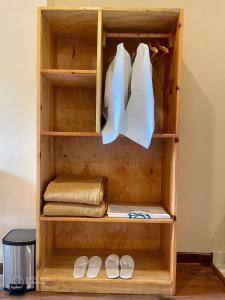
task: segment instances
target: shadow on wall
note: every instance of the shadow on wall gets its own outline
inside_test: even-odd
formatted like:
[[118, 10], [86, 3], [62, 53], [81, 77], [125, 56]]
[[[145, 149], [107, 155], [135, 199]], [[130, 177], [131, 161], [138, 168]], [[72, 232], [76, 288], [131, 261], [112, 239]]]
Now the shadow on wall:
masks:
[[193, 252], [198, 251], [212, 251], [209, 246], [207, 241], [210, 230], [210, 209], [212, 200], [212, 163], [213, 115], [213, 110], [209, 101], [193, 75], [186, 64], [182, 64], [182, 87], [180, 119], [180, 146], [179, 169], [178, 207], [178, 251], [188, 251]]
[[[35, 185], [32, 183], [17, 176], [4, 172], [0, 171], [0, 184], [1, 204], [0, 233], [0, 240], [7, 234], [9, 230], [16, 228], [34, 228], [35, 226], [36, 203], [35, 198]], [[0, 263], [2, 260], [2, 245], [0, 248]], [[2, 195], [8, 195], [5, 199]]]

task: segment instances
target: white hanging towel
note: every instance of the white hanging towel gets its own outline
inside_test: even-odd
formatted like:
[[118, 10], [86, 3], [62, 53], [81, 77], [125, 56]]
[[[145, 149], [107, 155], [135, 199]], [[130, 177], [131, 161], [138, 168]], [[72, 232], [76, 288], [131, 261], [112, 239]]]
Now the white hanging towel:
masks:
[[135, 142], [141, 145], [147, 149], [150, 145], [152, 136], [154, 131], [154, 99], [152, 79], [152, 65], [150, 60], [149, 49], [146, 44], [142, 43], [138, 45], [136, 57], [132, 68], [131, 89], [131, 93], [129, 101], [126, 110], [126, 124], [120, 132]]
[[111, 63], [107, 71], [106, 78], [105, 88], [104, 105], [105, 114], [107, 121], [102, 131], [103, 144], [109, 143], [113, 141], [117, 138], [120, 133], [121, 128], [126, 121], [125, 118], [125, 110], [128, 100], [129, 94], [128, 96], [131, 73], [131, 60], [129, 54], [124, 47], [123, 43], [117, 44], [117, 50], [116, 55], [114, 59]]

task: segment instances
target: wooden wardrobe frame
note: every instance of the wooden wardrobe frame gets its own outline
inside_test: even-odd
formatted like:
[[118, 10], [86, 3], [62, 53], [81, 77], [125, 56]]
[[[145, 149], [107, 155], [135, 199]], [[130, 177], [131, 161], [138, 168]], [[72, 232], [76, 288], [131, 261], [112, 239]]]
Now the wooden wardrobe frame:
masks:
[[[37, 72], [38, 100], [37, 137], [37, 219], [36, 252], [36, 272], [37, 290], [41, 291], [101, 293], [150, 294], [174, 294], [176, 285], [176, 247], [177, 175], [179, 135], [180, 76], [182, 35], [183, 27], [183, 9], [135, 9], [96, 7], [78, 7], [72, 8], [44, 7], [38, 9], [38, 49]], [[153, 66], [154, 73], [153, 80], [155, 99], [155, 131], [149, 151], [122, 136], [110, 145], [102, 145], [101, 138], [104, 81], [106, 70], [116, 50], [116, 45], [122, 41], [131, 53], [141, 41], [154, 43], [158, 39], [167, 45], [170, 50], [169, 56], [160, 57]], [[170, 213], [171, 219], [139, 219], [63, 217], [43, 216], [43, 193], [48, 183], [57, 175], [63, 173], [69, 173], [95, 175], [102, 175], [108, 177], [107, 202], [123, 202], [130, 204], [136, 202], [152, 205], [161, 205]], [[132, 254], [136, 263], [133, 279], [128, 280], [107, 278], [103, 266], [99, 276], [95, 279], [76, 279], [72, 277], [74, 259], [79, 255], [100, 255], [103, 259], [112, 252], [119, 254]]]

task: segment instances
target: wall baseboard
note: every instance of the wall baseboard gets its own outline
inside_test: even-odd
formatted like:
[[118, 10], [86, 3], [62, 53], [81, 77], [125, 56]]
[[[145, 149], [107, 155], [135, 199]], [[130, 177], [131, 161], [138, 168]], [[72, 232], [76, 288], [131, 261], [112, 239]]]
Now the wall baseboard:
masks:
[[[177, 262], [180, 263], [207, 263], [211, 264], [213, 260], [213, 254], [211, 253], [204, 253], [186, 252], [178, 252], [177, 255]], [[0, 274], [4, 273], [3, 272], [3, 263], [0, 263]]]
[[178, 252], [177, 255], [177, 262], [180, 263], [206, 263], [211, 264], [213, 260], [213, 253], [206, 253], [188, 252]]

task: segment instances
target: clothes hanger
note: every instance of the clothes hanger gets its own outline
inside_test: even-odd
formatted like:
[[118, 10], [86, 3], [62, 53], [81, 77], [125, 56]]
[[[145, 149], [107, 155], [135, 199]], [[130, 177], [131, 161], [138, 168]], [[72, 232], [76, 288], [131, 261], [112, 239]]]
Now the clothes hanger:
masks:
[[150, 50], [153, 54], [149, 56], [152, 58], [157, 54], [158, 54], [159, 51], [158, 51], [157, 47], [151, 45], [150, 38], [149, 41], [149, 46]]
[[160, 44], [158, 38], [157, 40], [157, 46], [162, 52], [162, 56], [163, 56], [169, 53], [169, 49], [166, 47]]

